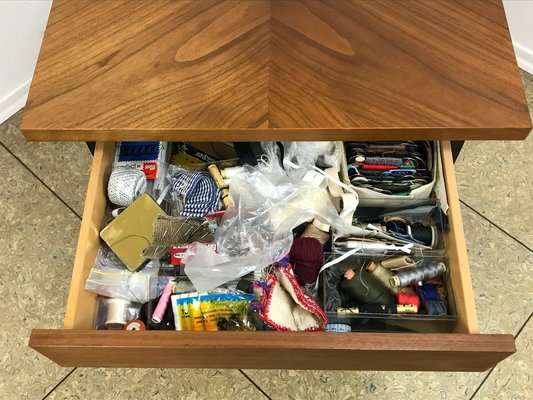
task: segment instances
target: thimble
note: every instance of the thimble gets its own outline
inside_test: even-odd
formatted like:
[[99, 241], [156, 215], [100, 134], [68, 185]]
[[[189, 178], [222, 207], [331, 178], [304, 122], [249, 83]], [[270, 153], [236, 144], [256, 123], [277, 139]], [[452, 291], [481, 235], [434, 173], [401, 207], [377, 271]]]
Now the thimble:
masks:
[[126, 167], [119, 167], [112, 170], [108, 184], [108, 196], [110, 201], [114, 204], [120, 206], [128, 206], [147, 190], [147, 180], [143, 171], [134, 168]]

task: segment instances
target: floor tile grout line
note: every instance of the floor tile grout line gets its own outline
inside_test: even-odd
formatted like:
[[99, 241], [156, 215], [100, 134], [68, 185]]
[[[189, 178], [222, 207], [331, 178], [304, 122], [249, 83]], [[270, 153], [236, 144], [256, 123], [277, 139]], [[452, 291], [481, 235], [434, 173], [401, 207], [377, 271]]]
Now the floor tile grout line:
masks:
[[75, 367], [54, 386], [41, 400], [45, 400], [48, 397], [64, 382], [77, 368]]
[[[472, 395], [469, 400], [474, 400], [475, 397], [487, 380], [492, 373], [495, 369], [495, 367], [493, 367], [478, 386]], [[519, 329], [518, 332], [514, 336], [514, 340], [518, 340], [517, 339], [523, 330], [527, 325], [532, 318], [533, 316], [533, 311]]]
[[64, 205], [80, 220], [83, 218], [68, 204], [51, 188], [47, 184], [30, 168], [16, 155], [2, 142], [0, 140], [0, 145], [12, 156], [28, 171], [44, 186]]
[[512, 239], [528, 250], [532, 252], [533, 252], [533, 249], [531, 248], [523, 242], [515, 237], [510, 233], [504, 229], [502, 228], [496, 223], [478, 211], [463, 200], [461, 198], [460, 202], [467, 207], [476, 214], [484, 219], [488, 222], [493, 225], [499, 230]]
[[515, 336], [514, 337], [515, 341], [517, 339], [520, 334], [521, 334], [523, 330], [527, 325], [532, 318], [533, 316], [533, 311], [526, 320], [524, 324], [522, 324], [522, 325]]
[[273, 399], [257, 384], [241, 369], [238, 369], [241, 374], [245, 376], [248, 380], [249, 381], [268, 399], [271, 400]]
[[472, 395], [469, 399], [470, 400], [474, 400], [474, 398], [480, 390], [492, 373], [495, 369], [495, 367], [492, 367], [489, 372], [478, 386]]

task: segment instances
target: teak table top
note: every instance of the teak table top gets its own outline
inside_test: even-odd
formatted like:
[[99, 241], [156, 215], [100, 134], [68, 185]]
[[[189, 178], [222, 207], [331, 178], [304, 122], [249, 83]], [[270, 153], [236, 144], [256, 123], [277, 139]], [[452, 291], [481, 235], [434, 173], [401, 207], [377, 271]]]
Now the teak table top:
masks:
[[523, 139], [532, 127], [501, 1], [401, 0], [267, 1], [55, 0], [53, 6], [23, 119], [22, 130], [29, 140], [142, 140], [146, 139], [212, 141], [394, 139]]

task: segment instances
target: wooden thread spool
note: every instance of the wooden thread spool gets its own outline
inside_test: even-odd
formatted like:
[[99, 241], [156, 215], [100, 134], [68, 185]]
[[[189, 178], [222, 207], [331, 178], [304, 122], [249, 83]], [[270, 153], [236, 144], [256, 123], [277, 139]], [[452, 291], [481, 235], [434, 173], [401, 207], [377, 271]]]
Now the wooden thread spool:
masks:
[[213, 179], [216, 185], [221, 192], [221, 198], [226, 209], [232, 207], [232, 202], [229, 196], [229, 191], [226, 186], [223, 178], [218, 168], [215, 164], [208, 165], [208, 171]]
[[391, 284], [392, 273], [387, 269], [382, 266], [379, 262], [372, 262], [366, 266], [366, 270], [369, 272], [379, 280], [392, 294], [397, 295], [399, 289]]
[[406, 256], [397, 256], [399, 257], [394, 257], [383, 260], [380, 261], [380, 263], [384, 268], [389, 269], [401, 268], [410, 265], [414, 264], [414, 260], [410, 257]]

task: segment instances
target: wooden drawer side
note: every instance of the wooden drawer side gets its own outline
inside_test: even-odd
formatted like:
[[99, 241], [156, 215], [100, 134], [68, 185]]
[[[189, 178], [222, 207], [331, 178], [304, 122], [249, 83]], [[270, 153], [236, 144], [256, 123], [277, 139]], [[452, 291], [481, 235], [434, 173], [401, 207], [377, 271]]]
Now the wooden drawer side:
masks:
[[475, 299], [472, 284], [461, 212], [450, 141], [441, 142], [441, 153], [443, 172], [449, 209], [448, 214], [449, 230], [446, 236], [446, 243], [450, 269], [450, 275], [455, 296], [458, 317], [458, 321], [454, 331], [458, 333], [479, 333], [479, 328], [475, 306]]
[[111, 171], [115, 146], [114, 142], [98, 142], [95, 149], [87, 191], [86, 198], [72, 275], [71, 283], [64, 321], [64, 327], [68, 329], [91, 329], [94, 325], [94, 317], [96, 305], [96, 294], [84, 290], [86, 280], [93, 265], [100, 246], [99, 234], [104, 216], [107, 198], [107, 191], [106, 184]]

